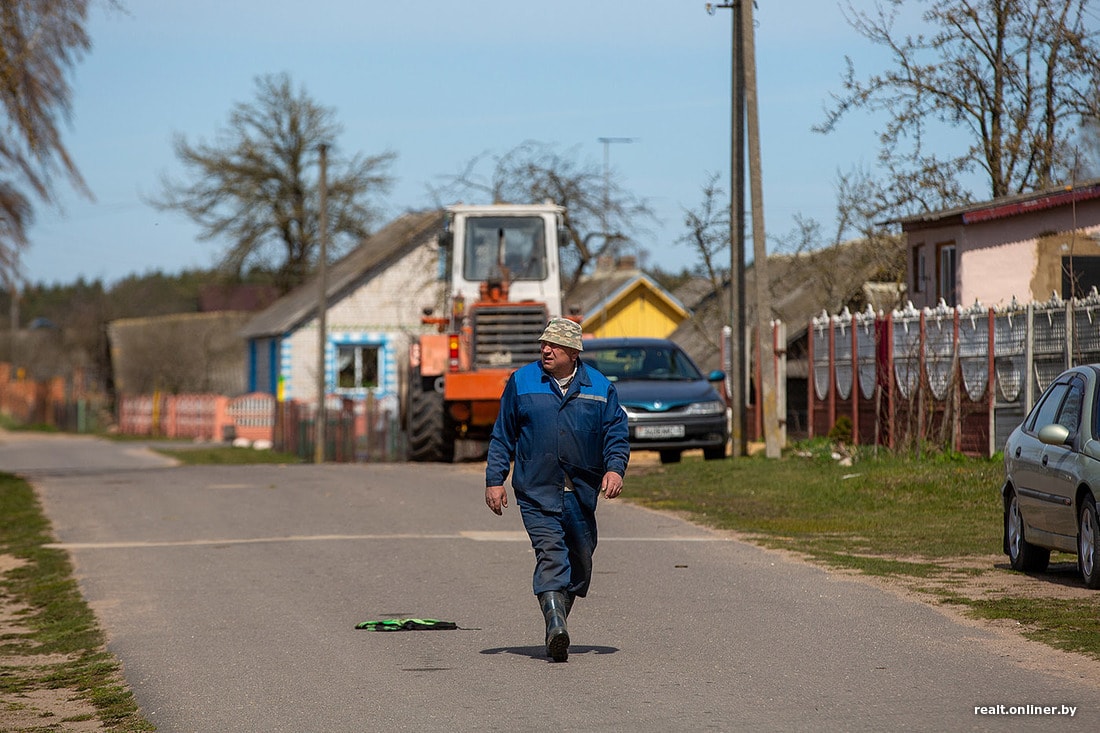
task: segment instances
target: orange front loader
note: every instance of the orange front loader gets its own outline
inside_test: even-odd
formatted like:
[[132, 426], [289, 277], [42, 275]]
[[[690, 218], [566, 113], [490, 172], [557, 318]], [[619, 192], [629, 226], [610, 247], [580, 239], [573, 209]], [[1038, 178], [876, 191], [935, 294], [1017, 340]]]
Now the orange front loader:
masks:
[[496, 205], [479, 207], [463, 206], [449, 208], [449, 226], [440, 240], [441, 257], [449, 266], [449, 294], [445, 315], [435, 316], [432, 308], [421, 321], [436, 328], [437, 332], [422, 334], [410, 345], [407, 386], [404, 397], [409, 460], [421, 461], [452, 461], [456, 442], [461, 439], [486, 440], [497, 416], [500, 398], [510, 373], [524, 364], [539, 358], [538, 338], [550, 317], [561, 314], [558, 261], [562, 208], [549, 204], [532, 206]]

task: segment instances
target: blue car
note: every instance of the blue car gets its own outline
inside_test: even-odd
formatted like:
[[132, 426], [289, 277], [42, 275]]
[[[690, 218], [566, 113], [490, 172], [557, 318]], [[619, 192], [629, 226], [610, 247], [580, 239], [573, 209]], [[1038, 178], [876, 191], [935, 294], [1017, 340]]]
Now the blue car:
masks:
[[581, 357], [584, 362], [596, 368], [615, 384], [621, 404], [628, 417], [631, 450], [658, 451], [662, 463], [678, 463], [684, 450], [701, 449], [706, 460], [726, 458], [729, 433], [727, 405], [712, 383], [723, 381], [724, 373], [716, 370], [705, 377], [687, 354], [674, 341], [652, 338], [623, 337], [586, 339]]

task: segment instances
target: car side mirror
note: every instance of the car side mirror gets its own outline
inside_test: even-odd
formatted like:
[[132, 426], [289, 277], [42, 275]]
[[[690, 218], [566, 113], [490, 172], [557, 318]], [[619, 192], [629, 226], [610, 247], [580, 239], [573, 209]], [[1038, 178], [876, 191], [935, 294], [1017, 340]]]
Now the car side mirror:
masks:
[[1060, 424], [1051, 424], [1045, 426], [1039, 430], [1038, 437], [1041, 442], [1047, 445], [1057, 446], [1064, 445], [1068, 442], [1070, 435], [1069, 429]]
[[709, 373], [707, 377], [707, 381], [712, 382], [717, 382], [724, 381], [725, 377], [724, 371], [720, 370], [714, 370]]

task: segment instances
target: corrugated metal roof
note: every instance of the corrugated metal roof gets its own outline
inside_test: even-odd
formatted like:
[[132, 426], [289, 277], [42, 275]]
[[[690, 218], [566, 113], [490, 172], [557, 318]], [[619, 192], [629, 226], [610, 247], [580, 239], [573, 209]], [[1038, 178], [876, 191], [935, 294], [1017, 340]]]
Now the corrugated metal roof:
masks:
[[1072, 185], [1068, 184], [1039, 191], [1007, 196], [954, 208], [920, 214], [895, 220], [906, 231], [940, 224], [955, 219], [962, 223], [971, 223], [1009, 217], [1023, 213], [1048, 209], [1074, 202], [1100, 198], [1100, 179], [1090, 179]]
[[[340, 260], [329, 267], [326, 276], [326, 291], [330, 305], [354, 286], [365, 281], [401, 255], [414, 249], [442, 230], [444, 218], [443, 210], [406, 213], [364, 241]], [[255, 316], [240, 332], [244, 338], [284, 335], [317, 313], [317, 278], [315, 277], [289, 293]]]

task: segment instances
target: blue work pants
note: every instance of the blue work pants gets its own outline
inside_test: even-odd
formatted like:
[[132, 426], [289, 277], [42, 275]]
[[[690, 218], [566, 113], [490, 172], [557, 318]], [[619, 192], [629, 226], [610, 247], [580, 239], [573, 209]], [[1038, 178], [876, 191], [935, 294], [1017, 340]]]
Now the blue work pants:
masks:
[[565, 591], [577, 597], [586, 597], [592, 574], [592, 558], [597, 542], [597, 530], [595, 514], [584, 509], [572, 491], [565, 491], [563, 502], [562, 514], [543, 511], [523, 501], [518, 502], [525, 527], [535, 552], [536, 564], [533, 577], [533, 591], [536, 596], [546, 591]]

